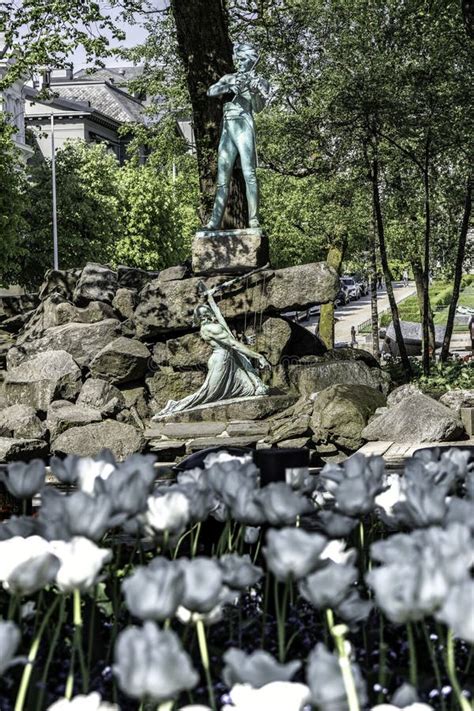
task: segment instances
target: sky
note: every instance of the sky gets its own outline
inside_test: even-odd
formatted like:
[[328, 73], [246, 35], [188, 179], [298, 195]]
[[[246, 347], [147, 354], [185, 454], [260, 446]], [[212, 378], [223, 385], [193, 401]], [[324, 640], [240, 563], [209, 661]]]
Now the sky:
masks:
[[[126, 40], [121, 42], [111, 39], [111, 46], [116, 47], [120, 46], [127, 47], [132, 47], [142, 42], [146, 36], [144, 29], [138, 25], [130, 25], [123, 23], [119, 26], [126, 34]], [[82, 48], [77, 48], [75, 52], [69, 57], [69, 61], [73, 63], [75, 71], [84, 68], [88, 66], [86, 62], [85, 53]], [[117, 58], [105, 58], [106, 64], [110, 66], [128, 66], [133, 63]], [[117, 12], [109, 8], [109, 13], [111, 17], [117, 16]]]

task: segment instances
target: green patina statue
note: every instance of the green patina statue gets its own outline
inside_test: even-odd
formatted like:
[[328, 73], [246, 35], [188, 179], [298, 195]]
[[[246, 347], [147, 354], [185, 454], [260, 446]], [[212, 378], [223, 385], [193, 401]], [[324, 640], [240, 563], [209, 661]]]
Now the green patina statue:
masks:
[[219, 230], [228, 198], [230, 181], [237, 156], [239, 156], [245, 181], [249, 220], [249, 228], [259, 228], [258, 205], [258, 186], [256, 174], [257, 158], [255, 133], [254, 112], [260, 112], [270, 100], [271, 90], [269, 83], [254, 72], [259, 58], [257, 51], [253, 46], [244, 43], [234, 45], [234, 63], [237, 69], [237, 73], [225, 75], [215, 84], [210, 87], [207, 94], [211, 97], [233, 94], [233, 98], [225, 103], [223, 109], [223, 124], [218, 153], [218, 170], [216, 195], [211, 219], [205, 228], [209, 230]]

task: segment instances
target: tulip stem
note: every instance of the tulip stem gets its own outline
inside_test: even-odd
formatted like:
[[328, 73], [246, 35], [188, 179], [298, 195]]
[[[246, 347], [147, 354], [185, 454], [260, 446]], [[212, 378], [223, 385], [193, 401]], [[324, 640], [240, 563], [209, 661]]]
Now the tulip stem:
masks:
[[262, 537], [261, 533], [260, 533], [258, 538], [256, 548], [253, 559], [253, 564], [255, 564], [257, 560], [260, 550], [262, 541]]
[[73, 610], [74, 634], [74, 642], [77, 646], [81, 671], [83, 692], [86, 693], [89, 684], [88, 673], [85, 662], [83, 647], [83, 625], [81, 607], [81, 595], [79, 590], [75, 589], [73, 592]]
[[274, 589], [276, 613], [277, 617], [278, 646], [279, 652], [279, 659], [280, 663], [283, 663], [285, 659], [286, 648], [285, 643], [285, 624], [288, 601], [288, 597], [290, 582], [289, 576], [286, 580], [281, 605], [279, 599], [279, 582], [275, 577], [275, 584]]
[[97, 602], [98, 587], [99, 586], [95, 585], [92, 599], [92, 603], [90, 611], [89, 626], [89, 634], [87, 656], [87, 660], [88, 670], [90, 669], [91, 665], [93, 649], [95, 625], [95, 621]]
[[416, 650], [412, 623], [408, 622], [406, 626], [409, 649], [409, 666], [410, 682], [413, 687], [417, 688], [417, 667]]
[[10, 597], [7, 618], [9, 621], [13, 620], [16, 610], [18, 602], [19, 599], [17, 595], [13, 594]]
[[202, 662], [205, 672], [207, 683], [210, 703], [213, 711], [216, 711], [216, 705], [210, 669], [210, 663], [205, 628], [202, 619], [196, 619], [196, 629], [200, 653]]
[[172, 556], [173, 561], [174, 560], [176, 559], [181, 545], [185, 538], [193, 533], [194, 527], [182, 534], [178, 540]]
[[456, 672], [455, 659], [454, 636], [452, 631], [449, 627], [447, 632], [446, 655], [446, 664], [447, 672], [460, 707], [464, 711], [471, 711], [471, 706], [467, 698], [463, 695]]
[[192, 544], [191, 557], [193, 558], [197, 555], [199, 537], [202, 525], [200, 521], [197, 525], [192, 537]]
[[54, 610], [55, 610], [60, 600], [58, 596], [47, 611], [38, 630], [33, 640], [23, 672], [15, 704], [14, 711], [23, 711], [24, 705], [33, 668], [44, 631]]
[[360, 558], [362, 573], [365, 574], [365, 567], [366, 563], [365, 558], [365, 530], [363, 521], [361, 520], [359, 524], [359, 532], [360, 554]]
[[41, 689], [38, 698], [36, 709], [38, 711], [43, 708], [43, 702], [49, 670], [64, 622], [65, 612], [65, 605], [66, 599], [64, 595], [61, 595], [58, 621], [55, 627], [54, 634], [49, 646], [48, 653], [41, 679]]
[[380, 688], [377, 700], [378, 704], [382, 704], [384, 699], [384, 693], [383, 689], [385, 688], [386, 680], [386, 661], [387, 645], [384, 641], [384, 619], [382, 615], [380, 615], [379, 638], [379, 672], [378, 681]]
[[261, 646], [263, 650], [265, 638], [265, 629], [267, 618], [268, 612], [268, 608], [270, 589], [270, 576], [268, 571], [265, 578], [265, 585], [263, 595], [263, 604], [262, 625]]
[[[426, 628], [426, 625], [423, 621], [422, 625], [425, 638], [434, 671], [437, 685], [438, 691], [441, 692], [442, 684], [440, 671], [437, 659], [436, 658], [436, 654], [434, 650]], [[446, 709], [444, 695], [440, 692], [440, 698], [442, 710], [443, 711]]]
[[356, 687], [346, 643], [345, 639], [345, 635], [348, 629], [345, 625], [333, 625], [333, 612], [329, 608], [327, 611], [328, 624], [330, 627], [331, 633], [334, 639], [339, 658], [339, 664], [341, 671], [344, 685], [348, 702], [349, 711], [359, 711], [359, 701]]

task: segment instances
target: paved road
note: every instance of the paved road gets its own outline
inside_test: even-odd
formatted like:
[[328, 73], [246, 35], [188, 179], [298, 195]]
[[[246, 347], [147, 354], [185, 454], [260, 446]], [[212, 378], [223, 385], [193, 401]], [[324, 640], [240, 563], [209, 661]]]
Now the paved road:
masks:
[[[351, 328], [354, 324], [356, 328], [361, 324], [371, 318], [371, 296], [367, 295], [358, 300], [349, 302], [347, 305], [341, 306], [336, 310], [335, 315], [336, 322], [335, 327], [335, 343], [350, 342], [351, 338]], [[393, 285], [395, 296], [397, 303], [416, 293], [415, 285], [411, 283], [405, 288], [401, 282], [394, 282]], [[390, 306], [385, 288], [378, 291], [378, 304], [379, 314]], [[313, 331], [318, 319], [311, 319], [310, 321], [301, 323]]]
[[[348, 302], [350, 303], [337, 309], [335, 313], [336, 322], [335, 327], [335, 342], [351, 341], [351, 328], [353, 324], [356, 328], [361, 324], [371, 318], [371, 296], [367, 295], [356, 301]], [[413, 283], [409, 284], [408, 287], [404, 287], [402, 282], [394, 282], [393, 286], [395, 298], [397, 303], [416, 293], [415, 287]], [[389, 302], [386, 290], [385, 288], [378, 291], [378, 298], [377, 298], [379, 317], [382, 312], [389, 308]]]

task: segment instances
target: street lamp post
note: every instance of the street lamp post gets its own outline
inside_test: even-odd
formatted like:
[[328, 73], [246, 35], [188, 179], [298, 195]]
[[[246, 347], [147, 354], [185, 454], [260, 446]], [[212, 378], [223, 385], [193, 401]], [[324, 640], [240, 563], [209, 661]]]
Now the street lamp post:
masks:
[[52, 174], [52, 213], [53, 235], [53, 266], [55, 270], [59, 270], [59, 256], [58, 243], [57, 220], [57, 208], [56, 185], [56, 175], [55, 152], [54, 117], [54, 113], [51, 113], [51, 150], [52, 158], [51, 156]]

